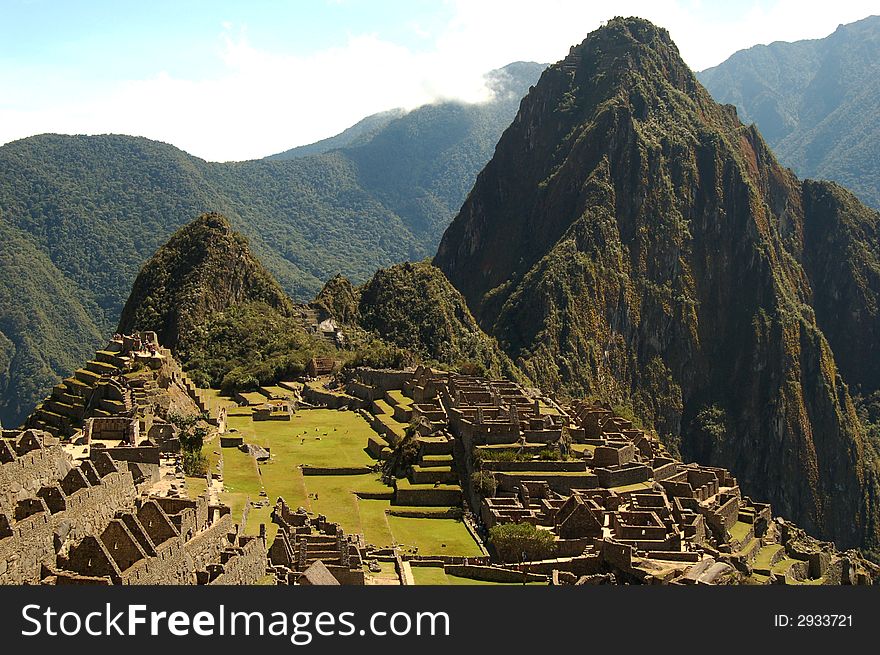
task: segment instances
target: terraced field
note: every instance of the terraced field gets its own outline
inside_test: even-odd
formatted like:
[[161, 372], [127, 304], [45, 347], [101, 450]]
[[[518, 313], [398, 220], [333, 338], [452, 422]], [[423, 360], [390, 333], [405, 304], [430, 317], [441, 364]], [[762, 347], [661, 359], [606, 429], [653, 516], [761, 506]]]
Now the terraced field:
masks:
[[[239, 517], [248, 499], [257, 502], [263, 489], [271, 505], [280, 495], [293, 507], [303, 506], [310, 512], [321, 513], [341, 525], [347, 532], [363, 534], [367, 542], [377, 546], [403, 545], [424, 554], [478, 556], [482, 552], [461, 521], [453, 518], [416, 518], [387, 515], [393, 490], [381, 482], [378, 472], [338, 475], [303, 475], [302, 465], [324, 468], [372, 468], [378, 464], [366, 451], [367, 439], [376, 434], [366, 421], [355, 412], [320, 409], [297, 411], [290, 421], [252, 421], [249, 409], [229, 411], [228, 426], [243, 436], [245, 443], [258, 444], [271, 450], [271, 461], [258, 465], [253, 457], [235, 448], [222, 448], [224, 484], [223, 501], [231, 505], [234, 516]], [[256, 534], [260, 523], [266, 523], [270, 538], [274, 537], [274, 526], [269, 524], [271, 507], [250, 510], [247, 528], [248, 534]], [[371, 498], [361, 498], [358, 494], [368, 494]]]

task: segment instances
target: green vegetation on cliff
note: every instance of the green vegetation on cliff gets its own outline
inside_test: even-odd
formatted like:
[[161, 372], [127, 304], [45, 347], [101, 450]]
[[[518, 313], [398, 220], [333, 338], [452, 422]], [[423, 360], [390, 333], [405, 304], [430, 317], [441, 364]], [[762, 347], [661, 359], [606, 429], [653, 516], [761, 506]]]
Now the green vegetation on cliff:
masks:
[[175, 233], [144, 265], [134, 283], [132, 291], [123, 309], [117, 331], [126, 335], [138, 330], [150, 330], [157, 333], [160, 343], [185, 355], [191, 333], [214, 313], [239, 304], [258, 302], [283, 315], [292, 312], [292, 303], [274, 279], [251, 254], [247, 240], [233, 231], [227, 219], [216, 213], [202, 215]]
[[[143, 266], [123, 310], [118, 331], [124, 333], [149, 330], [157, 333], [160, 343], [172, 349], [199, 386], [220, 388], [227, 392], [252, 388], [301, 375], [312, 357], [331, 356], [345, 363], [384, 366], [401, 365], [409, 361], [403, 352], [368, 333], [353, 334], [351, 348], [343, 351], [309, 331], [280, 285], [250, 251], [247, 239], [233, 230], [226, 218], [218, 214], [204, 214], [177, 231]], [[337, 277], [327, 284], [329, 289], [342, 278]]]
[[58, 380], [58, 371], [71, 372], [91, 357], [102, 340], [101, 332], [92, 317], [96, 309], [79, 301], [77, 288], [57, 270], [48, 257], [35, 246], [28, 236], [8, 224], [0, 216], [0, 347], [0, 423], [9, 428], [19, 425], [34, 406]]
[[880, 473], [847, 390], [848, 375], [862, 383], [876, 376], [874, 360], [880, 353], [874, 334], [877, 292], [877, 215], [829, 183], [803, 183], [778, 163], [755, 128], [742, 126], [732, 108], [716, 104], [683, 62], [667, 32], [642, 19], [615, 19], [588, 36], [564, 61], [548, 68], [528, 96], [442, 241], [434, 262], [463, 294], [478, 321], [537, 385], [574, 396], [594, 395], [640, 414], [688, 459], [730, 468], [748, 495], [770, 501], [778, 512], [840, 545], [874, 546], [880, 541]]
[[312, 357], [332, 357], [345, 366], [400, 367], [421, 362], [453, 367], [463, 372], [519, 377], [519, 373], [493, 340], [481, 331], [461, 297], [439, 270], [429, 264], [402, 264], [378, 271], [365, 285], [356, 288], [343, 276], [336, 276], [327, 283], [313, 304], [320, 316], [331, 316], [345, 325], [346, 347], [338, 347], [310, 331], [306, 322], [277, 283], [250, 252], [247, 240], [232, 230], [227, 220], [219, 214], [204, 214], [174, 234], [142, 268], [123, 312], [118, 331], [128, 333], [140, 330], [155, 330], [161, 343], [171, 348], [197, 383], [232, 392], [302, 375]]
[[411, 354], [413, 360], [454, 369], [464, 373], [522, 379], [522, 375], [502, 351], [494, 339], [486, 335], [477, 324], [460, 293], [453, 287], [440, 270], [428, 263], [405, 263], [381, 269], [361, 287], [355, 288], [346, 280], [339, 278], [331, 279], [318, 296], [317, 302], [339, 320], [378, 336], [384, 341]]

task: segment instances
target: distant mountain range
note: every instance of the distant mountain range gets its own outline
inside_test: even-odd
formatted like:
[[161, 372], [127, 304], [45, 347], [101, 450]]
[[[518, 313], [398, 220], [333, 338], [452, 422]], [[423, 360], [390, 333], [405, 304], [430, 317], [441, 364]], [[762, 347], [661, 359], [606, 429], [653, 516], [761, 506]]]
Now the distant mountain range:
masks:
[[880, 49], [880, 16], [873, 16], [857, 22], [841, 26], [827, 38], [757, 46], [736, 53], [720, 65], [696, 75], [718, 102], [735, 104], [744, 123], [755, 122], [781, 162], [803, 177], [834, 180], [846, 186], [868, 204], [880, 210]]
[[[4, 248], [0, 268], [19, 271], [24, 252], [38, 265], [24, 273], [0, 276], [0, 422], [17, 424], [51, 383], [70, 371], [70, 364], [98, 345], [99, 335], [113, 329], [140, 266], [174, 231], [204, 212], [221, 211], [249, 240], [255, 253], [291, 296], [299, 300], [312, 299], [328, 278], [340, 272], [359, 284], [384, 265], [429, 257], [517, 109], [520, 100], [545, 66], [532, 63], [514, 63], [487, 76], [496, 93], [492, 101], [480, 104], [442, 103], [404, 112], [390, 112], [369, 118], [334, 138], [263, 160], [224, 164], [207, 162], [166, 144], [129, 136], [37, 136], [0, 146], [0, 225], [15, 250]], [[61, 330], [76, 321], [75, 329]]]

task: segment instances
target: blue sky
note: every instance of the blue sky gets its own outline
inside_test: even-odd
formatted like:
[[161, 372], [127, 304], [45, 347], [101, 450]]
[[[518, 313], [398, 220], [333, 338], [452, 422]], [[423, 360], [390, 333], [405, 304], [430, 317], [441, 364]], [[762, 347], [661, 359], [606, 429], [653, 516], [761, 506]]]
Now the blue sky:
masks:
[[335, 134], [366, 115], [394, 107], [412, 107], [444, 97], [476, 102], [486, 97], [482, 74], [516, 60], [554, 62], [601, 23], [614, 15], [641, 15], [669, 29], [687, 62], [697, 70], [719, 63], [736, 50], [771, 41], [823, 37], [842, 24], [877, 12], [876, 1], [798, 2], [791, 0], [746, 0], [739, 2], [710, 2], [703, 0], [618, 0], [609, 3], [586, 0], [372, 0], [239, 0], [142, 0], [0, 0], [0, 143], [42, 132], [135, 134], [166, 141], [209, 160], [255, 158]]

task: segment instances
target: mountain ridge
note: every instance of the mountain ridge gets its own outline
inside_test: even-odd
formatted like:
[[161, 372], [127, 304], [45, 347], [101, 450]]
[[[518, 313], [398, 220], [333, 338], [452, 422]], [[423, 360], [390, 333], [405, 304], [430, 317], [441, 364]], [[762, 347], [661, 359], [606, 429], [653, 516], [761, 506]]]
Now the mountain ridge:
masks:
[[[248, 238], [251, 250], [295, 300], [309, 301], [332, 275], [341, 273], [359, 283], [369, 279], [377, 269], [397, 262], [421, 259], [434, 252], [442, 230], [462, 202], [476, 174], [490, 156], [498, 135], [516, 111], [519, 99], [506, 96], [501, 102], [474, 108], [453, 104], [409, 112], [388, 136], [350, 151], [323, 152], [287, 161], [263, 160], [222, 164], [204, 161], [172, 146], [143, 138], [114, 135], [86, 136], [41, 135], [0, 146], [0, 218], [51, 262], [52, 275], [61, 275], [75, 314], [85, 312], [90, 318], [69, 348], [82, 355], [96, 348], [95, 329], [106, 336], [114, 327], [140, 267], [168, 238], [194, 216], [213, 211], [223, 214]], [[0, 421], [16, 426], [44, 393], [15, 372], [43, 366], [38, 347], [19, 347], [15, 367], [0, 366]], [[20, 291], [13, 278], [2, 278], [0, 283], [27, 315], [45, 315], [41, 330], [47, 334], [66, 319], [51, 304], [39, 307]], [[525, 76], [509, 78], [511, 94], [524, 93], [533, 80]], [[430, 121], [440, 117], [456, 133], [438, 136]], [[70, 367], [61, 364], [52, 367], [56, 383]], [[21, 332], [20, 327], [8, 326], [3, 333]]]
[[880, 144], [877, 107], [880, 103], [880, 16], [870, 16], [859, 21], [841, 25], [828, 37], [792, 42], [779, 41], [739, 51], [717, 66], [702, 71], [696, 75], [719, 102], [736, 104], [745, 122], [756, 122], [781, 161], [803, 177], [829, 179], [843, 184], [868, 205], [880, 208], [879, 169], [874, 154]]

